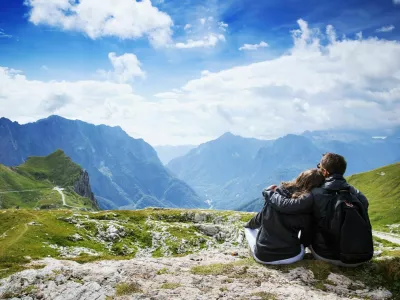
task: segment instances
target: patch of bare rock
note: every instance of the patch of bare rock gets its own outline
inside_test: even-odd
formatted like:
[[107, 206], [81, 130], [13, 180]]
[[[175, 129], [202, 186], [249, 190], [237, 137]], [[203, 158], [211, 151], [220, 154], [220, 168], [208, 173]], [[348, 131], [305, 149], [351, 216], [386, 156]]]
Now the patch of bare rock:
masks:
[[312, 271], [300, 267], [293, 269], [286, 273], [275, 269], [252, 263], [250, 259], [242, 260], [249, 256], [246, 248], [241, 247], [224, 250], [210, 249], [182, 257], [165, 257], [161, 258], [139, 257], [124, 261], [100, 261], [92, 263], [82, 264], [70, 261], [47, 258], [34, 263], [40, 265], [45, 265], [44, 269], [32, 269], [23, 271], [0, 281], [0, 298], [31, 300], [42, 299], [69, 300], [150, 299], [180, 299], [184, 300], [233, 299], [291, 299], [295, 300], [308, 299], [387, 299], [391, 297], [390, 291], [382, 289], [370, 289], [360, 282], [354, 282], [344, 276], [330, 273], [328, 280], [329, 284], [325, 284], [324, 290], [318, 289], [315, 285], [314, 275]]

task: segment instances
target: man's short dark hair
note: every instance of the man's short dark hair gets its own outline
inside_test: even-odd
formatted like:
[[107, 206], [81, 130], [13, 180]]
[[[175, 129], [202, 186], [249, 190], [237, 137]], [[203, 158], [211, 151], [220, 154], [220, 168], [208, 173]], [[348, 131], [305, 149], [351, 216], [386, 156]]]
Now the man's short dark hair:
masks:
[[347, 163], [344, 157], [338, 154], [332, 153], [325, 153], [322, 158], [320, 164], [322, 168], [323, 168], [331, 174], [339, 174], [344, 175], [345, 172], [347, 167]]

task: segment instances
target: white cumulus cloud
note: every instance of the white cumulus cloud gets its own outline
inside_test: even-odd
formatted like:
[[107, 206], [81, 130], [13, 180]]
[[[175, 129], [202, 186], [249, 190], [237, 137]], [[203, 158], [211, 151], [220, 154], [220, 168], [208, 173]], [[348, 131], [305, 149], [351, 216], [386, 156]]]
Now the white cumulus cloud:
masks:
[[136, 55], [132, 53], [126, 53], [118, 57], [115, 52], [111, 52], [108, 56], [113, 67], [113, 71], [98, 70], [98, 73], [108, 79], [111, 80], [123, 83], [131, 82], [135, 77], [145, 78], [145, 72], [141, 68], [141, 64]]
[[[374, 38], [362, 39], [359, 34], [354, 40], [349, 38], [337, 39], [335, 29], [330, 25], [326, 30], [328, 44], [321, 44], [321, 30], [309, 27], [303, 19], [298, 21], [300, 29], [293, 31], [293, 46], [286, 54], [273, 59], [212, 73], [190, 81], [181, 88], [185, 93], [180, 98], [196, 103], [205, 111], [212, 115], [209, 122], [202, 122], [201, 117], [197, 118], [205, 132], [215, 132], [219, 127], [219, 133], [230, 130], [246, 136], [275, 137], [290, 132], [335, 128], [380, 128], [398, 126], [400, 122], [400, 42], [381, 40]], [[230, 115], [229, 122], [218, 116], [218, 107], [222, 107], [225, 113]]]
[[163, 46], [170, 43], [171, 39], [173, 22], [169, 15], [160, 11], [157, 7], [153, 6], [150, 0], [104, 0], [100, 1], [94, 0], [82, 0], [78, 1], [62, 0], [26, 0], [25, 3], [30, 9], [29, 16], [29, 21], [36, 25], [41, 24], [59, 28], [68, 31], [79, 31], [87, 34], [90, 38], [95, 39], [106, 36], [112, 36], [124, 39], [134, 39], [146, 36], [153, 45], [157, 47]]
[[146, 99], [135, 93], [132, 86], [121, 82], [101, 81], [41, 81], [28, 79], [22, 72], [0, 67], [0, 115], [23, 123], [36, 120], [54, 113], [70, 118], [79, 119], [97, 124], [119, 125], [134, 137], [141, 137], [153, 144], [197, 144], [212, 139], [224, 132], [231, 131], [241, 135], [263, 138], [274, 138], [289, 133], [299, 133], [307, 130], [388, 128], [400, 125], [400, 42], [375, 38], [338, 38], [333, 27], [317, 30], [308, 26], [307, 22], [299, 20], [300, 29], [293, 31], [293, 46], [281, 55], [271, 59], [226, 69], [218, 72], [203, 72], [177, 89], [171, 89], [164, 93], [157, 93], [154, 99]]
[[258, 44], [245, 44], [241, 47], [239, 49], [240, 51], [247, 50], [258, 50], [259, 48], [263, 48], [268, 47], [268, 44], [266, 42], [262, 41]]
[[184, 29], [185, 31], [190, 29], [192, 26], [191, 24], [186, 24], [184, 27]]
[[179, 49], [201, 48], [215, 47], [219, 41], [225, 41], [225, 36], [221, 34], [217, 34], [211, 33], [202, 38], [202, 39], [195, 40], [191, 39], [188, 39], [185, 43], [181, 42], [175, 44], [175, 47]]
[[387, 26], [384, 26], [380, 28], [376, 29], [376, 32], [390, 32], [394, 30], [395, 28], [395, 26], [391, 25]]

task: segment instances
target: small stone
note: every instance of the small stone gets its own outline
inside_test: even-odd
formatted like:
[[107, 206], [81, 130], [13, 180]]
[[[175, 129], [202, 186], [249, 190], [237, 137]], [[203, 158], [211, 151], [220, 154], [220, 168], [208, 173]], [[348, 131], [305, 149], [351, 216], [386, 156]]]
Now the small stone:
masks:
[[76, 233], [77, 234], [71, 235], [73, 236], [68, 237], [68, 239], [74, 242], [78, 241], [82, 241], [83, 239], [84, 238], [80, 235]]
[[40, 226], [41, 224], [37, 222], [33, 221], [31, 222], [26, 225], [35, 226]]
[[220, 232], [220, 228], [218, 226], [212, 225], [197, 225], [198, 229], [206, 235], [209, 236], [213, 236]]
[[61, 274], [60, 274], [56, 276], [55, 281], [57, 285], [63, 284], [66, 280], [65, 276]]
[[205, 222], [207, 218], [207, 214], [203, 213], [195, 213], [193, 222], [196, 223], [200, 223]]
[[232, 252], [231, 255], [234, 256], [238, 256], [238, 252]]

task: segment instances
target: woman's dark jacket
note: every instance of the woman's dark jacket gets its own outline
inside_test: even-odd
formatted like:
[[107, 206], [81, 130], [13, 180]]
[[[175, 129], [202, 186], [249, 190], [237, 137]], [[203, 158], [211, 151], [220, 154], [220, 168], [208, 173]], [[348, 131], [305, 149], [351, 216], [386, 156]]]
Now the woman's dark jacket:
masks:
[[[253, 229], [259, 228], [254, 253], [257, 258], [262, 261], [269, 262], [291, 258], [297, 256], [301, 251], [301, 244], [307, 246], [311, 243], [310, 236], [312, 219], [310, 214], [285, 214], [279, 212], [271, 206], [270, 198], [275, 192], [287, 198], [291, 197], [291, 192], [281, 186], [274, 192], [270, 190], [264, 190], [263, 195], [265, 199], [265, 203], [263, 209], [247, 223], [245, 227]], [[301, 231], [301, 237], [299, 240], [299, 231]]]

